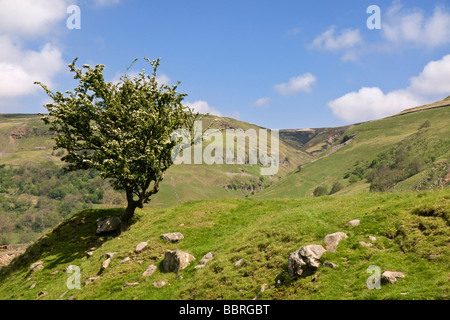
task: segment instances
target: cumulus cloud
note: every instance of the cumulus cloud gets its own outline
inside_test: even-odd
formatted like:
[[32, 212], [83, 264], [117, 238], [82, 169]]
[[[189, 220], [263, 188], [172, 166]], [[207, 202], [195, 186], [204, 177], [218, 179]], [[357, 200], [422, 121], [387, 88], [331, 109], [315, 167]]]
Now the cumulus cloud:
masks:
[[406, 109], [425, 104], [439, 99], [444, 95], [450, 94], [450, 62], [450, 55], [446, 55], [441, 60], [429, 62], [419, 75], [410, 79], [410, 85], [406, 89], [396, 90], [386, 93], [377, 87], [366, 88], [365, 86], [358, 91], [349, 93], [337, 99], [331, 101], [327, 104], [332, 110], [334, 115], [339, 118], [349, 122], [355, 122], [371, 120], [394, 114]]
[[187, 102], [187, 100], [184, 104], [192, 109], [196, 112], [200, 112], [198, 113], [203, 114], [209, 113], [217, 116], [222, 116], [222, 113], [218, 110], [213, 107], [209, 106], [209, 105], [206, 101], [198, 100], [199, 101], [191, 102]]
[[426, 18], [424, 11], [416, 8], [410, 9], [405, 9], [399, 1], [396, 1], [387, 11], [382, 24], [383, 37], [391, 43], [398, 45], [404, 45], [408, 43], [418, 46], [427, 46], [432, 48], [444, 45], [450, 43], [450, 12], [442, 7], [436, 7], [432, 15]]
[[296, 77], [292, 77], [287, 83], [282, 83], [274, 86], [275, 91], [285, 96], [290, 95], [296, 94], [300, 92], [311, 92], [311, 86], [315, 83], [317, 79], [313, 74], [309, 73], [305, 73]]
[[43, 1], [29, 0], [2, 0], [0, 3], [0, 33], [3, 34], [24, 36], [32, 36], [41, 35], [51, 31], [55, 24], [66, 17], [66, 9], [68, 5], [68, 0], [47, 0]]
[[62, 58], [60, 50], [47, 42], [40, 51], [26, 50], [18, 44], [13, 42], [8, 36], [0, 36], [0, 46], [2, 50], [0, 53], [0, 98], [5, 97], [14, 97], [34, 93], [39, 87], [34, 85], [34, 81], [40, 81], [50, 86], [52, 85], [51, 78], [57, 73], [62, 70], [65, 64]]
[[263, 97], [257, 100], [253, 103], [253, 106], [258, 107], [268, 107], [270, 103], [270, 98], [266, 97]]

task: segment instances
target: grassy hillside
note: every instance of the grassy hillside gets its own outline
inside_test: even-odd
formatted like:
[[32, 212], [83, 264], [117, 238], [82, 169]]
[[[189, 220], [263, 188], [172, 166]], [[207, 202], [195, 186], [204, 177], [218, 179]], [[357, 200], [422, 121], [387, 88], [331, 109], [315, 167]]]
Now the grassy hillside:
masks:
[[[95, 233], [96, 218], [119, 214], [118, 210], [86, 210], [65, 221], [30, 247], [8, 267], [2, 269], [0, 276], [0, 299], [22, 300], [28, 299], [69, 299], [252, 299], [258, 294], [261, 299], [449, 299], [449, 241], [450, 188], [438, 191], [415, 193], [367, 193], [350, 196], [292, 199], [253, 200], [243, 199], [188, 202], [178, 206], [159, 210], [148, 208], [141, 210], [130, 229], [121, 235], [97, 237]], [[286, 265], [289, 253], [307, 244], [321, 244], [325, 234], [344, 231], [349, 237], [339, 243], [337, 252], [326, 252], [321, 259], [339, 265], [333, 269], [320, 267], [313, 276], [292, 280], [287, 276]], [[163, 255], [167, 249], [180, 249], [193, 254], [196, 260], [178, 274], [162, 272]], [[373, 264], [383, 270], [401, 271], [406, 276], [395, 283], [383, 285], [380, 290], [369, 290], [365, 284], [369, 275], [365, 270]], [[82, 288], [70, 290], [65, 286], [70, 275], [63, 271], [70, 265], [80, 266]], [[165, 232], [182, 232], [186, 238], [175, 244], [168, 244], [159, 237]], [[211, 250], [215, 256], [203, 269], [193, 270], [200, 258]], [[108, 268], [99, 274], [105, 253], [116, 252]], [[142, 274], [151, 263], [159, 267], [152, 276], [143, 278]], [[42, 260], [44, 268], [31, 274], [29, 265]], [[143, 241], [149, 241], [146, 250], [139, 254], [135, 252], [136, 245]], [[360, 219], [360, 225], [352, 227], [346, 222], [353, 219]], [[160, 289], [152, 285], [156, 281], [166, 281], [166, 285]], [[97, 275], [101, 277], [85, 285], [86, 280]], [[93, 248], [95, 253], [89, 259], [85, 254]], [[360, 241], [373, 243], [371, 247], [361, 246]], [[136, 283], [131, 287], [121, 290], [126, 283]], [[260, 289], [264, 283], [267, 287], [261, 294]], [[244, 259], [240, 266], [235, 265], [239, 259]], [[129, 256], [129, 262], [119, 263]], [[371, 242], [367, 236], [377, 237]]]
[[[364, 123], [352, 127], [329, 148], [309, 163], [303, 165], [301, 171], [293, 173], [254, 196], [255, 198], [282, 197], [299, 197], [312, 195], [315, 188], [319, 186], [325, 186], [329, 191], [334, 183], [338, 182], [344, 187], [339, 193], [350, 194], [369, 190], [371, 186], [370, 173], [374, 174], [374, 169], [379, 169], [381, 165], [387, 168], [387, 174], [398, 176], [391, 177], [393, 183], [388, 184], [390, 189], [423, 189], [436, 187], [437, 182], [441, 180], [441, 185], [450, 182], [450, 163], [449, 159], [450, 145], [450, 107], [440, 107]], [[419, 167], [417, 171], [407, 171], [415, 165]], [[406, 168], [400, 168], [400, 163]], [[378, 174], [383, 175], [382, 170]]]

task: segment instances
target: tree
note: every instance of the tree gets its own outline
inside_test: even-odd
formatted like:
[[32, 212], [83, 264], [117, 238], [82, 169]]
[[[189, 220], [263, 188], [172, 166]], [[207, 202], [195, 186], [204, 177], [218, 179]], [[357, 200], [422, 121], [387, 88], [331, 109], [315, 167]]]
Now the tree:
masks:
[[104, 65], [97, 65], [93, 68], [84, 64], [81, 69], [75, 67], [76, 59], [68, 66], [80, 84], [72, 91], [66, 91], [67, 96], [58, 91], [54, 93], [41, 83], [37, 82], [54, 102], [44, 105], [49, 112], [41, 118], [56, 133], [54, 139], [56, 144], [54, 149], [64, 148], [67, 152], [61, 159], [69, 164], [66, 170], [93, 169], [97, 170], [103, 179], [109, 179], [114, 189], [126, 191], [127, 207], [121, 217], [123, 228], [127, 227], [130, 220], [133, 216], [136, 208], [141, 208], [150, 201], [150, 197], [158, 192], [165, 173], [172, 163], [172, 150], [178, 142], [172, 141], [171, 136], [175, 130], [183, 128], [192, 132], [195, 120], [200, 118], [198, 113], [183, 105], [182, 101], [186, 95], [176, 92], [178, 83], [173, 86], [158, 84], [156, 77], [160, 59], [151, 61], [145, 58], [153, 67], [153, 75], [147, 75], [144, 70], [137, 76], [132, 78], [126, 74], [122, 75], [119, 83], [105, 82], [103, 75]]
[[316, 197], [320, 197], [328, 194], [328, 191], [326, 186], [319, 186], [314, 189], [313, 194]]

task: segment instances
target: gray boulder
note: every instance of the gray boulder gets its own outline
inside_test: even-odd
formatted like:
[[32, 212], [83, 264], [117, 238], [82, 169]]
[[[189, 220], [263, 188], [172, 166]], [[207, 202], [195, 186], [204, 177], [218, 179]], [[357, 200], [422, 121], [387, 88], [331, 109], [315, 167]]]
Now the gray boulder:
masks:
[[121, 227], [121, 220], [118, 216], [115, 216], [104, 219], [98, 219], [97, 222], [97, 228], [96, 233], [99, 234], [107, 233], [115, 231], [120, 231]]
[[332, 252], [336, 252], [337, 246], [340, 241], [348, 237], [347, 236], [345, 233], [341, 232], [337, 232], [335, 233], [326, 235], [323, 240], [325, 242], [326, 246], [326, 250]]
[[356, 219], [354, 220], [352, 220], [347, 223], [351, 226], [358, 226], [360, 224], [360, 220]]
[[177, 273], [185, 268], [194, 260], [195, 260], [195, 257], [191, 255], [190, 254], [179, 250], [175, 251], [168, 250], [165, 252], [165, 256], [163, 262], [163, 268], [165, 272], [172, 272]]
[[177, 233], [168, 233], [161, 235], [161, 238], [166, 241], [172, 243], [178, 242], [179, 240], [184, 239], [184, 235], [179, 232], [175, 232]]
[[135, 251], [137, 253], [141, 253], [145, 248], [148, 244], [147, 242], [142, 242], [140, 243], [136, 246]]
[[321, 264], [320, 258], [326, 250], [320, 245], [307, 245], [290, 254], [287, 265], [288, 269], [288, 273], [290, 277], [303, 276], [307, 276], [313, 273]]
[[153, 275], [153, 273], [157, 270], [157, 266], [153, 264], [151, 265], [146, 269], [142, 275], [144, 277], [148, 277], [152, 275]]

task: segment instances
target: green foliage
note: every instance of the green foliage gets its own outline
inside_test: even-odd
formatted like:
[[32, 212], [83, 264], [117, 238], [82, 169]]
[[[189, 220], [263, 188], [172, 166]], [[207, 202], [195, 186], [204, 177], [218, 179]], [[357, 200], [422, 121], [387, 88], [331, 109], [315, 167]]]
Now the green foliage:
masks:
[[[178, 142], [171, 139], [174, 131], [183, 128], [192, 131], [194, 122], [198, 117], [190, 108], [182, 105], [182, 101], [186, 95], [177, 92], [178, 83], [173, 86], [159, 85], [156, 79], [159, 60], [151, 61], [145, 58], [153, 67], [153, 75], [147, 75], [144, 70], [136, 77], [132, 78], [126, 74], [122, 76], [120, 83], [105, 82], [103, 75], [104, 65], [98, 65], [93, 68], [88, 65], [83, 65], [83, 69], [77, 69], [75, 65], [76, 59], [68, 66], [80, 84], [71, 92], [66, 90], [67, 96], [60, 92], [53, 93], [45, 85], [38, 83], [54, 101], [46, 105], [49, 114], [42, 117], [44, 121], [55, 133], [56, 148], [64, 149], [67, 153], [60, 159], [69, 163], [68, 170], [89, 169], [96, 169], [103, 179], [109, 179], [114, 189], [126, 191], [128, 206], [125, 221], [131, 218], [136, 207], [141, 207], [150, 200], [151, 196], [159, 191], [160, 184], [166, 171], [172, 163], [172, 150]], [[53, 195], [60, 199], [64, 194], [62, 189]]]
[[335, 182], [332, 186], [331, 190], [330, 191], [330, 195], [334, 194], [338, 192], [343, 189], [343, 187], [342, 183], [338, 181], [339, 182]]
[[320, 197], [328, 194], [328, 190], [326, 186], [319, 186], [314, 189], [313, 194], [316, 197]]

